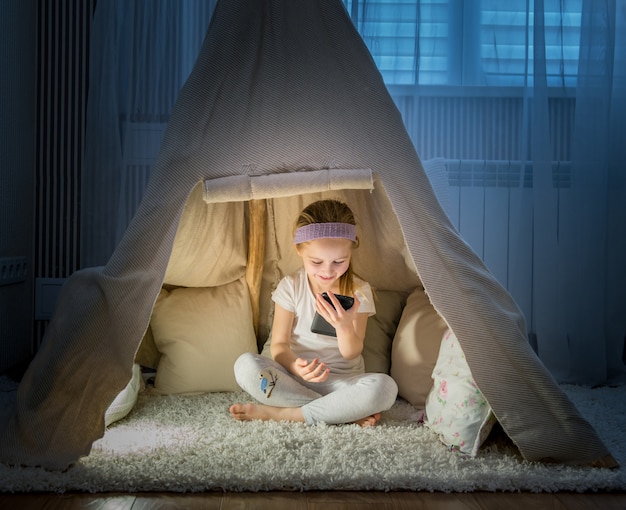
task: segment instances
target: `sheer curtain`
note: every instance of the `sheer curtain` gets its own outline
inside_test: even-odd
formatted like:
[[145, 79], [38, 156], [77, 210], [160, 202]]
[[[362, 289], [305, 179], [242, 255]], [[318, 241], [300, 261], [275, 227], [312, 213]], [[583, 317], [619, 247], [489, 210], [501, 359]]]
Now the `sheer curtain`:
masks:
[[[346, 7], [376, 61], [421, 156], [447, 158], [453, 207], [449, 212], [459, 230], [518, 301], [527, 318], [530, 339], [544, 363], [559, 381], [599, 384], [624, 379], [624, 345], [626, 341], [626, 224], [625, 144], [621, 141], [626, 128], [625, 38], [626, 0], [403, 0], [343, 0]], [[99, 0], [93, 26], [86, 155], [83, 173], [82, 258], [84, 266], [103, 264], [112, 253], [140, 200], [173, 103], [198, 53], [215, 1], [197, 0]]]
[[97, 3], [92, 27], [85, 151], [82, 176], [81, 263], [83, 267], [102, 265], [106, 262], [120, 240], [140, 201], [177, 95], [193, 66], [207, 29], [215, 0], [102, 0]]
[[[532, 213], [533, 222], [532, 281], [533, 295], [530, 326], [531, 334], [535, 335], [539, 355], [559, 381], [595, 384], [624, 380], [624, 351], [626, 336], [626, 295], [623, 290], [626, 277], [623, 261], [626, 254], [626, 243], [622, 233], [626, 231], [624, 169], [619, 163], [626, 154], [616, 139], [626, 126], [624, 103], [624, 59], [620, 52], [624, 45], [624, 2], [605, 1], [559, 2], [536, 0], [529, 7], [528, 39], [533, 44], [524, 87], [524, 107], [522, 145], [533, 166]], [[575, 109], [570, 136], [568, 186], [559, 185], [562, 175], [553, 163], [556, 144], [560, 143], [548, 127], [555, 122], [551, 109], [553, 98], [569, 85], [574, 89]], [[579, 24], [578, 40], [572, 41], [567, 28]], [[579, 46], [575, 55], [571, 50], [577, 41]]]
[[576, 92], [576, 113], [573, 137], [572, 174], [573, 186], [562, 213], [564, 217], [559, 258], [561, 290], [564, 312], [565, 340], [562, 347], [568, 354], [569, 364], [560, 367], [568, 372], [568, 378], [575, 379], [578, 374], [586, 374], [585, 380], [594, 383], [614, 379], [623, 374], [626, 339], [626, 197], [625, 175], [626, 147], [624, 143], [626, 124], [626, 3], [622, 0], [597, 2], [588, 0], [583, 3], [580, 56]]

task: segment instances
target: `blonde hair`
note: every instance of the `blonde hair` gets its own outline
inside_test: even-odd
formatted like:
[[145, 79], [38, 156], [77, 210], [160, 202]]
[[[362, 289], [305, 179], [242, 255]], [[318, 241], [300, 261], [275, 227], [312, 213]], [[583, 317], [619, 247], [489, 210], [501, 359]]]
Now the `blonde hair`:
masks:
[[[349, 206], [338, 200], [328, 199], [314, 202], [310, 204], [302, 210], [297, 219], [294, 228], [294, 234], [297, 229], [311, 224], [324, 223], [345, 223], [357, 226], [355, 217]], [[351, 296], [355, 292], [354, 278], [355, 274], [352, 267], [352, 262], [351, 260], [348, 269], [339, 279], [340, 294]], [[353, 243], [353, 248], [357, 248], [359, 244], [358, 236]], [[299, 244], [306, 245], [308, 241]]]

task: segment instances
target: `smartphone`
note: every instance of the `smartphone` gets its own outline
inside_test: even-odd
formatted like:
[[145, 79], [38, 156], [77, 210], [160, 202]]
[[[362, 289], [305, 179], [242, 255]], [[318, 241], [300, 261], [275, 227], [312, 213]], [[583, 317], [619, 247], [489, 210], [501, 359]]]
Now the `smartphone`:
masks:
[[[318, 334], [336, 337], [336, 329], [330, 324], [316, 311], [311, 327], [311, 331]], [[354, 297], [336, 294], [335, 296], [345, 311], [349, 309], [354, 305]], [[322, 296], [334, 309], [331, 299], [325, 291]]]

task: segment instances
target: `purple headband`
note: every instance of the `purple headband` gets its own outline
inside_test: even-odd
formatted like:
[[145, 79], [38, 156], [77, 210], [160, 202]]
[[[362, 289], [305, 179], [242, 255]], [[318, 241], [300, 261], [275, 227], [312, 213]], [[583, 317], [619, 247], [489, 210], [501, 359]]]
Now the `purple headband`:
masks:
[[321, 238], [344, 238], [352, 241], [356, 241], [356, 226], [351, 224], [343, 223], [314, 223], [298, 228], [295, 233], [294, 240], [294, 244], [298, 244]]

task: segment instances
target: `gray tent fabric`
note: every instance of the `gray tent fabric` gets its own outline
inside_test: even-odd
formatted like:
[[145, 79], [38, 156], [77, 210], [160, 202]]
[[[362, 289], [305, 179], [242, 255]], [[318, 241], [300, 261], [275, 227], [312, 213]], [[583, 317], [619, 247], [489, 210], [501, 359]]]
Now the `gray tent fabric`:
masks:
[[[226, 0], [217, 4], [200, 56], [177, 101], [145, 197], [117, 249], [105, 266], [77, 271], [67, 282], [41, 347], [20, 384], [14, 407], [0, 422], [0, 461], [62, 470], [90, 452], [91, 444], [103, 435], [105, 410], [130, 379], [136, 352], [150, 321], [152, 310], [172, 261], [182, 214], [195, 188], [202, 186], [209, 209], [212, 196], [230, 196], [227, 188], [232, 180], [232, 196], [248, 196], [240, 189], [242, 178], [289, 174], [290, 193], [298, 193], [297, 178], [328, 169], [372, 170], [374, 190], [353, 191], [366, 206], [359, 209], [367, 256], [361, 259], [363, 277], [379, 287], [407, 291], [422, 284], [435, 308], [457, 335], [475, 379], [508, 436], [527, 460], [610, 466], [617, 465], [596, 433], [558, 386], [527, 343], [525, 321], [515, 302], [458, 234], [438, 202], [402, 120], [369, 53], [339, 0]], [[404, 246], [387, 243], [385, 225], [396, 225]], [[314, 195], [306, 195], [279, 211], [295, 209]], [[293, 220], [279, 213], [273, 219], [282, 223]], [[394, 281], [394, 263], [404, 267]], [[213, 267], [228, 265], [228, 261], [212, 260]], [[367, 233], [366, 217], [377, 236]], [[263, 197], [279, 196], [281, 190], [271, 191]], [[392, 211], [385, 217], [375, 214], [379, 211]], [[273, 186], [280, 188], [281, 179], [274, 179]]]

